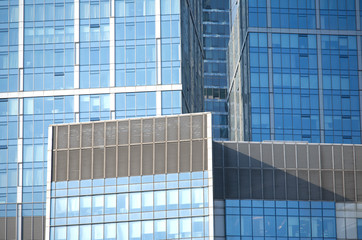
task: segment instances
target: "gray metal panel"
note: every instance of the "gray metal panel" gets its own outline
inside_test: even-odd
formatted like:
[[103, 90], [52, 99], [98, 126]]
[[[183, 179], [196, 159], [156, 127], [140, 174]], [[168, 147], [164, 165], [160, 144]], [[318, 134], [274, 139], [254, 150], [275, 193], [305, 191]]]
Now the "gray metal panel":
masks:
[[43, 221], [46, 220], [42, 218], [44, 217], [34, 216], [33, 221], [33, 227], [34, 239], [38, 240], [43, 239], [44, 239], [43, 232], [44, 234], [44, 230], [43, 228], [44, 224]]
[[320, 148], [321, 166], [322, 169], [333, 169], [332, 160], [332, 146], [330, 145], [321, 145]]
[[139, 145], [131, 145], [130, 148], [130, 176], [137, 176], [141, 175], [141, 146]]
[[[6, 239], [9, 240], [15, 240], [16, 238], [16, 229], [17, 231], [16, 217], [7, 217], [6, 230]], [[40, 237], [42, 234], [44, 229], [40, 228], [39, 229]], [[41, 237], [39, 238], [36, 239], [42, 239]]]
[[167, 118], [167, 141], [173, 141], [178, 140], [178, 132], [179, 130], [178, 117], [171, 117]]
[[118, 148], [118, 172], [117, 176], [120, 177], [128, 176], [128, 172], [129, 164], [128, 158], [129, 152], [128, 154], [129, 148], [128, 146], [121, 146], [119, 147]]
[[224, 166], [227, 167], [236, 167], [238, 166], [237, 151], [237, 143], [229, 143], [225, 142], [224, 145]]
[[68, 148], [68, 126], [60, 126], [58, 127], [57, 140], [57, 148], [59, 149], [63, 149]]
[[224, 176], [223, 169], [221, 168], [214, 168], [213, 171], [213, 189], [214, 199], [224, 199], [225, 195], [224, 197]]
[[117, 127], [116, 122], [107, 122], [106, 125], [106, 145], [116, 145], [116, 143]]
[[209, 170], [208, 165], [209, 162], [207, 161], [209, 160], [208, 157], [208, 141], [209, 140], [205, 139], [203, 144], [204, 148], [204, 170]]
[[309, 192], [308, 175], [308, 171], [304, 170], [298, 170], [298, 200], [309, 200]]
[[321, 200], [320, 182], [320, 172], [316, 170], [311, 170], [309, 173], [309, 177], [310, 181], [309, 182], [310, 196], [310, 200]]
[[334, 171], [334, 184], [335, 200], [338, 202], [343, 202], [344, 200], [344, 195], [343, 178], [343, 172], [341, 171]]
[[79, 168], [80, 154], [80, 150], [70, 150], [69, 153], [69, 170], [68, 177], [69, 181], [75, 180], [79, 180]]
[[307, 146], [305, 145], [297, 145], [297, 167], [300, 168], [308, 168], [307, 151]]
[[362, 170], [362, 146], [355, 146], [356, 162], [356, 170]]
[[118, 122], [118, 144], [121, 145], [128, 144], [129, 142], [129, 122], [127, 121], [122, 121]]
[[278, 200], [285, 200], [286, 198], [286, 190], [285, 186], [286, 182], [285, 177], [285, 172], [277, 169], [274, 171], [275, 185], [275, 198]]
[[217, 142], [213, 142], [212, 146], [213, 156], [213, 166], [216, 167], [222, 167], [224, 163], [223, 156], [223, 147], [222, 143]]
[[334, 169], [341, 169], [343, 168], [342, 163], [342, 147], [339, 145], [334, 145], [333, 148], [333, 153], [334, 165]]
[[130, 143], [141, 143], [141, 120], [131, 120], [130, 123]]
[[244, 167], [249, 168], [250, 164], [249, 159], [249, 145], [244, 143], [238, 143], [239, 159], [239, 165], [240, 167]]
[[116, 147], [109, 147], [107, 148], [106, 149], [106, 153], [105, 170], [105, 178], [113, 178], [117, 177], [116, 172]]
[[354, 172], [352, 171], [345, 171], [344, 174], [345, 193], [346, 202], [347, 201], [355, 201], [355, 179]]
[[81, 179], [91, 179], [91, 172], [92, 160], [91, 162], [92, 157], [92, 153], [91, 149], [82, 149], [81, 152]]
[[357, 184], [356, 188], [357, 196], [357, 200], [358, 202], [362, 202], [362, 171], [357, 171], [356, 174], [356, 178]]
[[179, 128], [181, 129], [180, 132], [180, 140], [186, 140], [190, 139], [190, 117], [188, 116], [181, 116], [180, 119], [180, 124]]
[[6, 219], [5, 217], [1, 217], [0, 220], [0, 240], [6, 240]]
[[142, 125], [143, 131], [142, 130], [143, 137], [142, 142], [145, 143], [149, 143], [153, 142], [153, 129], [154, 125], [153, 123], [153, 119], [146, 119], [142, 121]]
[[142, 175], [152, 175], [153, 173], [153, 144], [146, 144], [142, 145]]
[[287, 200], [296, 200], [298, 199], [297, 192], [298, 187], [297, 184], [297, 180], [296, 171], [292, 170], [288, 170], [286, 175], [287, 191]]
[[80, 125], [70, 125], [70, 129], [69, 146], [71, 148], [79, 148], [80, 146]]
[[250, 143], [250, 157], [251, 167], [255, 167], [260, 168], [261, 166], [261, 159], [260, 150], [261, 144], [259, 143]]
[[238, 190], [238, 185], [236, 184], [234, 184], [238, 182], [238, 170], [233, 168], [225, 168], [225, 198], [235, 199], [239, 197]]
[[195, 115], [197, 116], [192, 116], [192, 138], [194, 139], [203, 138], [203, 116], [201, 115]]
[[262, 199], [262, 190], [263, 192], [262, 185], [262, 179], [261, 170], [257, 169], [258, 170], [255, 169], [251, 170], [251, 182], [252, 192], [251, 190], [252, 195], [252, 199]]
[[32, 232], [32, 217], [23, 217], [22, 220], [22, 239], [25, 240], [31, 240], [33, 239]]
[[284, 154], [283, 145], [281, 144], [273, 144], [274, 161], [274, 166], [277, 168], [284, 168]]
[[181, 172], [187, 172], [191, 170], [190, 165], [190, 156], [191, 142], [187, 141], [185, 142], [180, 142], [180, 157], [179, 168]]
[[318, 145], [309, 145], [308, 150], [309, 158], [309, 168], [312, 169], [318, 169], [320, 168], [319, 161], [319, 149]]
[[343, 155], [344, 169], [347, 170], [354, 170], [355, 167], [354, 166], [353, 149], [353, 147], [351, 146], [343, 146]]
[[293, 144], [286, 144], [285, 147], [285, 157], [286, 167], [289, 168], [296, 168], [295, 147], [295, 145]]
[[97, 179], [104, 178], [104, 148], [94, 148], [93, 151], [93, 179]]
[[104, 123], [95, 123], [94, 125], [94, 129], [93, 138], [94, 136], [93, 142], [93, 146], [103, 146], [104, 144]]
[[267, 143], [263, 143], [265, 144], [262, 144], [262, 156], [263, 168], [271, 168], [273, 167], [273, 163], [272, 156], [273, 156], [272, 151], [272, 144]]
[[[177, 173], [178, 171], [178, 158], [179, 160], [178, 152], [178, 143], [169, 143], [171, 142], [167, 143], [167, 173]], [[201, 150], [202, 152], [202, 149]]]
[[248, 199], [251, 197], [250, 192], [251, 188], [250, 175], [250, 170], [248, 169], [239, 169], [239, 183], [240, 199]]
[[331, 171], [321, 171], [321, 179], [322, 195], [322, 199], [325, 201], [334, 201], [334, 195], [333, 176], [333, 172]]
[[52, 154], [52, 179], [51, 177], [52, 181], [56, 181], [56, 177], [55, 179], [56, 175], [56, 151], [53, 151]]
[[203, 141], [201, 140], [195, 140], [197, 141], [192, 141], [192, 171], [202, 171], [204, 170], [203, 163], [203, 151], [202, 153], [203, 147]]
[[165, 120], [166, 122], [165, 118], [155, 118], [155, 141], [158, 142], [165, 141], [165, 130], [166, 126]]
[[68, 151], [66, 150], [62, 151], [58, 151], [57, 154], [56, 177], [56, 181], [66, 181], [67, 179], [67, 157]]
[[82, 142], [81, 146], [84, 147], [91, 147], [92, 145], [92, 125], [90, 124], [82, 124]]
[[274, 199], [274, 183], [273, 170], [269, 169], [264, 169], [263, 172], [263, 199]]
[[156, 144], [155, 145], [155, 166], [154, 173], [157, 174], [161, 174], [165, 173], [165, 144], [163, 143], [158, 143]]

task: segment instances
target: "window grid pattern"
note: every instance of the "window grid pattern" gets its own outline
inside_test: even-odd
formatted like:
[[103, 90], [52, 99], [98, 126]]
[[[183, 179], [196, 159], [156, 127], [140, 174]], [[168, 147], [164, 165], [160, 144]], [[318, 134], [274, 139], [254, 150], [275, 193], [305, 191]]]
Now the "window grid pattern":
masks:
[[270, 139], [270, 135], [269, 96], [268, 66], [267, 34], [262, 33], [251, 33], [249, 38], [250, 54], [250, 84], [251, 92], [250, 90], [251, 106], [252, 136], [252, 141], [258, 141], [263, 140]]
[[357, 49], [355, 36], [328, 36], [322, 36], [322, 58], [323, 80], [324, 110], [324, 114], [325, 142], [356, 143], [360, 143], [361, 140], [359, 94]]
[[[63, 97], [52, 97], [24, 98], [24, 122], [23, 157], [23, 202], [27, 203], [32, 202], [45, 202], [46, 184], [47, 149], [48, 137], [48, 126], [51, 124], [69, 123], [74, 121], [73, 96], [67, 96]], [[34, 210], [34, 214], [42, 215], [41, 211], [37, 213]]]
[[316, 43], [316, 35], [292, 34], [272, 34], [273, 54], [273, 77], [274, 99], [275, 140], [289, 140], [315, 142], [320, 142], [319, 109], [318, 76], [318, 71]]
[[134, 93], [124, 93], [116, 94], [116, 119], [131, 118], [137, 117], [156, 116], [156, 92], [138, 92]]
[[279, 28], [286, 28], [315, 29], [316, 27], [316, 19], [315, 0], [307, 0], [309, 1], [301, 0], [298, 1], [294, 0], [278, 0], [274, 1], [271, 1], [272, 27]]
[[314, 202], [292, 201], [273, 201], [251, 200], [226, 200], [225, 206], [226, 216], [226, 235], [227, 239], [251, 239], [269, 237], [281, 239], [336, 239], [336, 215], [334, 202]]
[[18, 90], [18, 1], [4, 1], [0, 3], [0, 92], [13, 92]]
[[81, 95], [80, 98], [80, 122], [96, 121], [105, 120], [109, 120], [110, 118], [110, 95], [108, 94], [104, 94], [100, 95]]
[[321, 29], [345, 30], [356, 30], [356, 17], [355, 0], [320, 0], [320, 9]]
[[[0, 102], [0, 204], [7, 203], [16, 203], [17, 196], [16, 192], [17, 182], [17, 156], [18, 120], [17, 114], [18, 114], [18, 99], [2, 99]], [[1, 204], [0, 209], [0, 217], [5, 215], [6, 206]], [[7, 214], [12, 214], [10, 210]]]
[[249, 27], [267, 27], [267, 13], [266, 0], [249, 0], [248, 3], [248, 9], [249, 13], [248, 20]]
[[[167, 174], [116, 178], [74, 181], [52, 183], [51, 218], [51, 239], [65, 239], [66, 233], [72, 233], [72, 239], [83, 239], [87, 236], [97, 239], [186, 239], [203, 239], [208, 236], [208, 179], [207, 172], [193, 172], [191, 173]], [[107, 232], [108, 228], [114, 228], [113, 232]], [[86, 232], [83, 228], [95, 230]], [[79, 227], [78, 224], [86, 224]]]
[[156, 29], [155, 16], [155, 0], [142, 0], [132, 1], [116, 0], [115, 36], [116, 52], [116, 86], [133, 86], [156, 85], [156, 42], [155, 33]]
[[24, 26], [24, 91], [64, 89], [69, 89], [74, 88], [74, 5], [73, 1], [67, 0], [49, 3], [27, 1], [24, 6], [24, 17], [25, 21]]
[[102, 0], [96, 1], [82, 0], [80, 3], [80, 88], [88, 88], [109, 87], [110, 82], [109, 63], [110, 58], [109, 51], [110, 30], [109, 25], [110, 7], [109, 0]]
[[203, 12], [203, 44], [205, 58], [204, 61], [204, 94], [205, 110], [213, 113], [213, 138], [217, 140], [224, 140], [228, 139], [228, 116], [227, 108], [218, 108], [219, 105], [227, 105], [226, 97], [227, 85], [227, 75], [226, 71], [227, 67], [226, 59], [226, 55], [229, 38], [229, 2], [222, 3], [216, 0], [211, 1], [204, 1]]
[[169, 115], [180, 114], [182, 113], [181, 96], [181, 91], [163, 91], [162, 94], [162, 115]]

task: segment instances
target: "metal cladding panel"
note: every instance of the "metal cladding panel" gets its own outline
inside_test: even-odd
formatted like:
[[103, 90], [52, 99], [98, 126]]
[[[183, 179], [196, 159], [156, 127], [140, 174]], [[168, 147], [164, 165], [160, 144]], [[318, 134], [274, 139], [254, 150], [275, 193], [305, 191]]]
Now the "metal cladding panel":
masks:
[[44, 220], [43, 217], [39, 217], [35, 216], [33, 218], [33, 228], [34, 238], [32, 239], [43, 239], [44, 225], [45, 218]]
[[127, 121], [120, 121], [122, 122], [118, 122], [118, 144], [121, 145], [128, 144], [129, 142], [129, 122]]
[[178, 158], [179, 160], [178, 153], [178, 143], [167, 143], [167, 173], [177, 173], [178, 171]]
[[80, 150], [76, 149], [78, 150], [70, 150], [69, 153], [69, 173], [68, 180], [79, 180], [79, 168], [80, 154]]
[[142, 142], [145, 143], [149, 143], [153, 142], [153, 130], [154, 126], [153, 119], [147, 119], [142, 121]]
[[130, 142], [131, 144], [136, 143], [140, 143], [141, 141], [141, 131], [142, 129], [141, 124], [141, 120], [131, 120], [130, 123]]
[[238, 173], [237, 169], [233, 169], [225, 168], [225, 198], [234, 199], [239, 197], [238, 192], [238, 187], [236, 183], [238, 182]]
[[93, 142], [93, 146], [104, 146], [104, 123], [96, 123], [94, 124], [93, 137], [94, 137]]
[[82, 149], [81, 152], [81, 179], [83, 180], [87, 179], [91, 179], [92, 175], [91, 176], [92, 164], [92, 150], [90, 149]]
[[356, 188], [357, 194], [357, 200], [358, 202], [362, 202], [362, 183], [361, 185], [362, 181], [362, 171], [357, 171], [356, 176], [356, 180], [357, 184]]
[[104, 148], [94, 148], [93, 151], [93, 178], [96, 179], [104, 178]]
[[192, 138], [195, 139], [203, 138], [204, 137], [203, 132], [203, 116], [201, 115], [195, 115], [197, 116], [192, 116]]
[[60, 149], [64, 149], [68, 148], [68, 126], [61, 126], [58, 128], [57, 137], [57, 148]]
[[32, 227], [32, 217], [23, 217], [22, 220], [22, 239], [25, 240], [33, 240]]
[[[229, 193], [228, 196], [232, 196], [243, 199], [247, 198], [252, 199], [283, 200], [306, 200], [346, 202], [354, 202], [360, 199], [362, 195], [361, 178], [360, 172], [357, 167], [360, 158], [358, 158], [361, 150], [359, 145], [346, 145], [336, 144], [330, 145], [324, 144], [269, 142], [262, 143], [250, 142], [214, 142], [214, 159], [219, 161], [214, 164], [214, 172], [218, 169], [224, 169], [225, 180], [234, 178], [225, 174], [235, 172], [231, 169], [245, 169], [246, 171], [238, 171], [239, 177], [239, 181], [234, 183], [238, 183], [239, 197]], [[223, 200], [226, 196], [227, 190], [219, 190], [224, 193]], [[214, 177], [215, 186], [220, 180]], [[236, 156], [239, 160], [237, 165], [234, 160]], [[246, 163], [250, 157], [250, 167]], [[224, 189], [232, 187], [224, 185]]]
[[355, 152], [356, 156], [355, 154], [356, 164], [356, 169], [358, 170], [362, 170], [362, 146], [356, 146], [355, 148]]
[[159, 143], [155, 144], [155, 174], [158, 174], [165, 173], [165, 143]]
[[179, 130], [178, 117], [172, 117], [167, 119], [167, 141], [174, 141], [178, 140], [178, 134]]
[[140, 176], [141, 174], [141, 149], [140, 145], [131, 145], [130, 148], [130, 163], [129, 161], [130, 167], [130, 175], [133, 176]]
[[105, 170], [105, 178], [115, 178], [117, 175], [117, 171], [116, 165], [117, 167], [116, 158], [116, 147], [107, 147], [106, 149], [106, 153]]
[[106, 144], [104, 144], [108, 146], [112, 145], [116, 145], [116, 139], [117, 127], [116, 122], [107, 122], [106, 125]]
[[152, 175], [153, 173], [153, 145], [151, 144], [146, 144], [142, 145], [142, 174], [145, 175]]
[[66, 181], [67, 179], [67, 157], [68, 151], [64, 150], [65, 151], [58, 151], [57, 154], [56, 162], [57, 166], [56, 171], [56, 180], [59, 181]]
[[70, 128], [69, 146], [71, 148], [79, 148], [80, 144], [80, 125], [71, 125]]
[[118, 147], [118, 176], [128, 176], [128, 169], [129, 167], [128, 162], [129, 156], [128, 158], [129, 152], [129, 147], [127, 146], [122, 146]]
[[92, 147], [92, 125], [90, 124], [83, 124], [85, 125], [81, 125], [82, 129], [82, 142], [81, 146], [84, 147]]
[[193, 172], [198, 171], [203, 171], [204, 169], [203, 162], [203, 141], [201, 140], [195, 140], [197, 141], [192, 141], [192, 170]]
[[179, 168], [181, 172], [188, 172], [191, 170], [190, 163], [190, 159], [191, 153], [190, 155], [191, 147], [191, 142], [187, 141], [183, 142], [180, 142], [180, 157]]
[[187, 116], [184, 116], [180, 118], [180, 140], [186, 140], [190, 139], [190, 125], [191, 117]]
[[6, 219], [5, 217], [1, 217], [0, 220], [0, 240], [5, 240], [6, 238]]
[[164, 118], [156, 118], [155, 121], [155, 140], [156, 142], [160, 142], [165, 141], [165, 129], [166, 119]]

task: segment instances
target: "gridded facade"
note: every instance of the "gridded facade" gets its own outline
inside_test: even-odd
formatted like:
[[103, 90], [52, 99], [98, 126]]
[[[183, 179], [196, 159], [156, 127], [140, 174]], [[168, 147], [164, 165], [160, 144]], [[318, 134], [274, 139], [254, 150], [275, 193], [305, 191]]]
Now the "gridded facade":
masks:
[[52, 146], [49, 150], [48, 172], [47, 225], [46, 235], [51, 239], [119, 239], [209, 239], [213, 232], [213, 206], [211, 158], [211, 114], [194, 114], [155, 118], [148, 118], [117, 121], [110, 121], [78, 124], [56, 125], [52, 126]]
[[227, 93], [227, 62], [226, 60], [227, 46], [229, 38], [229, 5], [228, 1], [207, 0], [203, 0], [203, 28], [204, 60], [204, 91], [205, 111], [212, 112], [213, 114], [213, 136], [215, 140], [228, 140], [228, 126]]
[[276, 239], [359, 239], [360, 229], [358, 225], [362, 216], [362, 189], [360, 185], [362, 178], [361, 163], [362, 155], [362, 145], [337, 145], [278, 142], [213, 142], [213, 164], [215, 223], [215, 239], [262, 239], [267, 238]]
[[252, 141], [273, 140], [298, 141], [334, 143], [361, 143], [361, 77], [360, 72], [362, 64], [361, 47], [360, 1], [353, 0], [347, 1], [342, 0], [328, 1], [282, 1], [262, 0], [254, 1], [250, 0], [232, 4], [232, 14], [233, 24], [229, 46], [229, 80], [230, 135], [232, 140], [248, 140]]
[[203, 110], [202, 81], [203, 66], [202, 61], [202, 3], [197, 1], [163, 0], [83, 0], [78, 1], [62, 0], [51, 1], [21, 0], [0, 2], [0, 186], [0, 218], [5, 221], [4, 225], [7, 230], [0, 229], [0, 239], [40, 239], [44, 238], [46, 181], [47, 175], [46, 154], [48, 139], [48, 125], [55, 124], [178, 114], [185, 112], [197, 112]]

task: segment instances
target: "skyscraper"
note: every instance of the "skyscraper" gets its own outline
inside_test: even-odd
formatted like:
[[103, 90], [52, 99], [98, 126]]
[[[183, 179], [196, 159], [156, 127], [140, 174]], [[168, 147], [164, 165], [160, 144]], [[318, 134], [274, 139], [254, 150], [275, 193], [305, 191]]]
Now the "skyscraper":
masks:
[[202, 11], [202, 4], [197, 1], [159, 0], [140, 0], [52, 1], [1, 1], [0, 6], [0, 132], [0, 218], [5, 230], [1, 232], [0, 239], [42, 239], [44, 235], [47, 159], [48, 125], [53, 124], [176, 114], [184, 112], [195, 112], [203, 110]]
[[227, 61], [226, 56], [229, 37], [229, 5], [228, 1], [208, 0], [203, 0], [203, 33], [204, 55], [204, 85], [205, 107], [205, 111], [213, 112], [213, 135], [214, 139], [224, 140], [228, 139], [228, 121], [227, 98]]
[[256, 1], [233, 1], [231, 17], [233, 24], [229, 48], [230, 108], [231, 139], [259, 141], [260, 140], [285, 140], [332, 143], [361, 143], [361, 70], [362, 66], [361, 49], [361, 0], [336, 0], [278, 1], [258, 0]]

